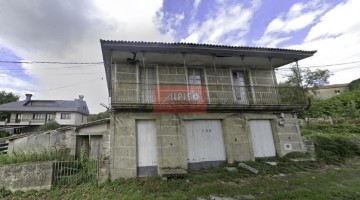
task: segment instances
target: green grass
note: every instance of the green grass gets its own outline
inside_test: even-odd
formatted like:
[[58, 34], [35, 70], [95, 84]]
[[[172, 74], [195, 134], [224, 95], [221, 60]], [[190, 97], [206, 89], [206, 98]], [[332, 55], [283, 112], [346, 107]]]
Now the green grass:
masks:
[[301, 133], [304, 139], [308, 138], [312, 138], [317, 136], [334, 137], [355, 138], [360, 138], [360, 125], [348, 124], [338, 124], [336, 125], [319, 125], [301, 126]]
[[66, 160], [73, 159], [73, 156], [69, 156], [69, 153], [67, 149], [64, 149], [60, 151], [47, 151], [31, 153], [26, 153], [28, 154], [22, 153], [9, 155], [7, 154], [1, 154], [0, 157], [0, 166], [5, 165], [18, 163], [35, 162], [39, 161], [58, 160]]
[[309, 139], [313, 141], [315, 145], [315, 150], [317, 159], [324, 162], [328, 164], [337, 164], [343, 162], [347, 158], [351, 158], [355, 156], [360, 156], [360, 125], [313, 125], [311, 126], [307, 126], [301, 127], [302, 134], [303, 138]]
[[[119, 179], [115, 181], [105, 183], [99, 186], [93, 183], [87, 183], [76, 186], [56, 187], [49, 191], [42, 190], [40, 191], [18, 192], [10, 194], [4, 190], [0, 190], [0, 194], [4, 192], [3, 198], [8, 199], [119, 199], [195, 199], [198, 197], [208, 197], [212, 195], [234, 197], [237, 195], [251, 195], [259, 199], [360, 199], [360, 158], [357, 157], [340, 166], [328, 166], [321, 168], [314, 162], [291, 164], [287, 161], [281, 160], [276, 160], [284, 165], [276, 167], [265, 164], [263, 161], [247, 163], [258, 168], [260, 172], [257, 176], [244, 170], [237, 172], [228, 172], [223, 168], [214, 169], [190, 172], [184, 179], [170, 179], [165, 181], [158, 177], [150, 178], [145, 178]], [[278, 176], [279, 173], [287, 173], [286, 176]]]

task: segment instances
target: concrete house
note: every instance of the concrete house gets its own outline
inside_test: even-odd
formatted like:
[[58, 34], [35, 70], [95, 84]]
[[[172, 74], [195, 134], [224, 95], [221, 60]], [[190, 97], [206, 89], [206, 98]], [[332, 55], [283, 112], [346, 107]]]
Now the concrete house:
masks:
[[319, 99], [328, 99], [336, 96], [342, 93], [350, 91], [349, 90], [349, 84], [333, 84], [331, 85], [327, 85], [316, 88], [312, 88], [309, 92], [309, 94]]
[[101, 45], [113, 115], [110, 120], [110, 129], [103, 144], [107, 145], [107, 156], [110, 160], [110, 178], [162, 175], [167, 169], [193, 170], [218, 166], [224, 163], [230, 163], [266, 157], [281, 156], [293, 151], [304, 152], [298, 121], [295, 112], [306, 105], [305, 95], [300, 87], [278, 87], [273, 69], [311, 56], [317, 51], [306, 51], [282, 49], [179, 43], [134, 42], [101, 40]]
[[11, 117], [4, 121], [0, 121], [0, 130], [7, 130], [13, 133], [19, 132], [30, 131], [35, 130], [35, 128], [44, 124], [51, 121], [55, 121], [61, 125], [79, 125], [87, 123], [87, 116], [89, 115], [89, 111], [87, 106], [86, 101], [83, 100], [84, 96], [79, 94], [79, 99], [71, 100], [31, 100], [32, 94], [26, 94], [26, 99], [23, 101], [13, 102], [5, 104], [0, 105], [0, 112], [6, 112], [11, 113]]

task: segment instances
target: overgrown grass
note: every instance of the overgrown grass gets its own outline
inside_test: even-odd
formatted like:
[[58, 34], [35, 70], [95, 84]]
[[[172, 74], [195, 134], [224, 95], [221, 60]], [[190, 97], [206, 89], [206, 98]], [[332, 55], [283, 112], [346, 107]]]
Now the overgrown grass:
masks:
[[33, 162], [41, 161], [56, 160], [69, 160], [74, 159], [72, 155], [71, 157], [67, 149], [63, 149], [59, 151], [45, 151], [33, 153], [23, 153], [8, 155], [9, 154], [4, 154], [0, 155], [0, 166], [5, 165], [18, 163]]
[[302, 127], [302, 134], [304, 138], [310, 139], [314, 141], [315, 146], [315, 150], [317, 159], [326, 163], [327, 164], [339, 164], [343, 162], [347, 158], [351, 158], [355, 156], [360, 156], [360, 126], [356, 125], [314, 125], [310, 126], [306, 126]]
[[337, 137], [360, 138], [360, 125], [344, 124], [338, 124], [336, 125], [318, 125], [302, 126], [301, 129], [301, 133], [304, 139], [305, 138], [310, 138], [310, 139], [315, 136]]
[[[200, 197], [209, 199], [209, 195], [233, 197], [240, 195], [251, 195], [257, 199], [356, 199], [360, 198], [360, 194], [358, 188], [360, 188], [360, 159], [355, 159], [345, 165], [341, 166], [337, 169], [331, 168], [319, 169], [316, 162], [295, 163], [284, 160], [275, 159], [271, 160], [280, 162], [277, 167], [266, 164], [265, 161], [251, 162], [246, 163], [259, 169], [260, 173], [256, 175], [242, 169], [238, 172], [229, 172], [222, 168], [189, 172], [184, 179], [170, 179], [164, 182], [160, 177], [144, 178], [118, 179], [112, 182], [107, 182], [98, 186], [93, 183], [85, 183], [75, 187], [71, 186], [66, 187], [64, 186], [54, 188], [50, 191], [42, 191], [17, 192], [10, 194], [6, 191], [3, 197], [10, 199], [121, 199], [194, 199]], [[287, 174], [279, 177], [279, 173]]]

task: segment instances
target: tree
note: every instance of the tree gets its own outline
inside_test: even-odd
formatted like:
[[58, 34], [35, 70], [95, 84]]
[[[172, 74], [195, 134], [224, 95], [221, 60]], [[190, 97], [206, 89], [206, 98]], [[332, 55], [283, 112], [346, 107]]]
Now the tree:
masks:
[[332, 74], [331, 74], [329, 70], [325, 70], [317, 69], [314, 71], [309, 70], [311, 69], [299, 69], [295, 66], [291, 68], [291, 73], [284, 76], [288, 79], [280, 84], [284, 86], [302, 86], [306, 91], [310, 88], [316, 88], [324, 85], [329, 83], [329, 79]]
[[[19, 96], [14, 94], [11, 92], [8, 93], [4, 91], [0, 91], [0, 105], [3, 104], [13, 102], [15, 102], [19, 100]], [[5, 113], [0, 113], [0, 120], [2, 120], [9, 119], [10, 117], [10, 113], [4, 112]]]
[[19, 100], [19, 96], [14, 94], [11, 92], [8, 93], [4, 91], [1, 91], [0, 94], [0, 105], [3, 104], [13, 102], [15, 102]]
[[102, 119], [108, 118], [110, 117], [110, 113], [106, 111], [105, 112], [101, 112], [97, 114], [93, 114], [88, 117], [88, 122], [90, 122]]
[[352, 91], [356, 90], [360, 90], [360, 77], [359, 79], [353, 80], [353, 81], [349, 83], [349, 89]]
[[56, 121], [52, 121], [47, 123], [46, 123], [38, 128], [38, 131], [45, 131], [54, 130], [60, 127], [60, 126]]

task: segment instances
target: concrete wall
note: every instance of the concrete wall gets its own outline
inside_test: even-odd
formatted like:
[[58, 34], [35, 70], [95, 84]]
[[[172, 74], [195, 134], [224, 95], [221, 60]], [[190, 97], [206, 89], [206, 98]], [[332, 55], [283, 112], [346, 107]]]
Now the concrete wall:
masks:
[[71, 132], [62, 131], [58, 130], [60, 131], [54, 131], [36, 134], [29, 135], [29, 136], [9, 141], [8, 152], [8, 154], [19, 153], [24, 153], [41, 152], [49, 150], [57, 150], [70, 147], [72, 138]]
[[137, 171], [136, 120], [145, 119], [156, 120], [157, 145], [158, 151], [158, 168], [178, 168], [187, 169], [187, 149], [184, 120], [207, 119], [214, 119], [221, 120], [225, 146], [226, 158], [228, 163], [232, 163], [238, 161], [255, 160], [253, 151], [249, 120], [260, 119], [266, 119], [271, 121], [272, 129], [276, 151], [278, 156], [282, 156], [293, 151], [305, 151], [300, 136], [300, 130], [298, 126], [298, 119], [291, 114], [253, 113], [218, 113], [196, 114], [166, 114], [142, 113], [121, 113], [115, 113], [117, 122], [113, 119], [111, 120], [109, 136], [110, 170], [111, 178], [114, 179], [121, 177], [137, 177]]
[[0, 188], [4, 187], [6, 189], [13, 191], [20, 190], [24, 191], [31, 190], [50, 189], [51, 187], [53, 171], [52, 165], [53, 161], [47, 161], [45, 162], [31, 163], [8, 165], [0, 167]]

